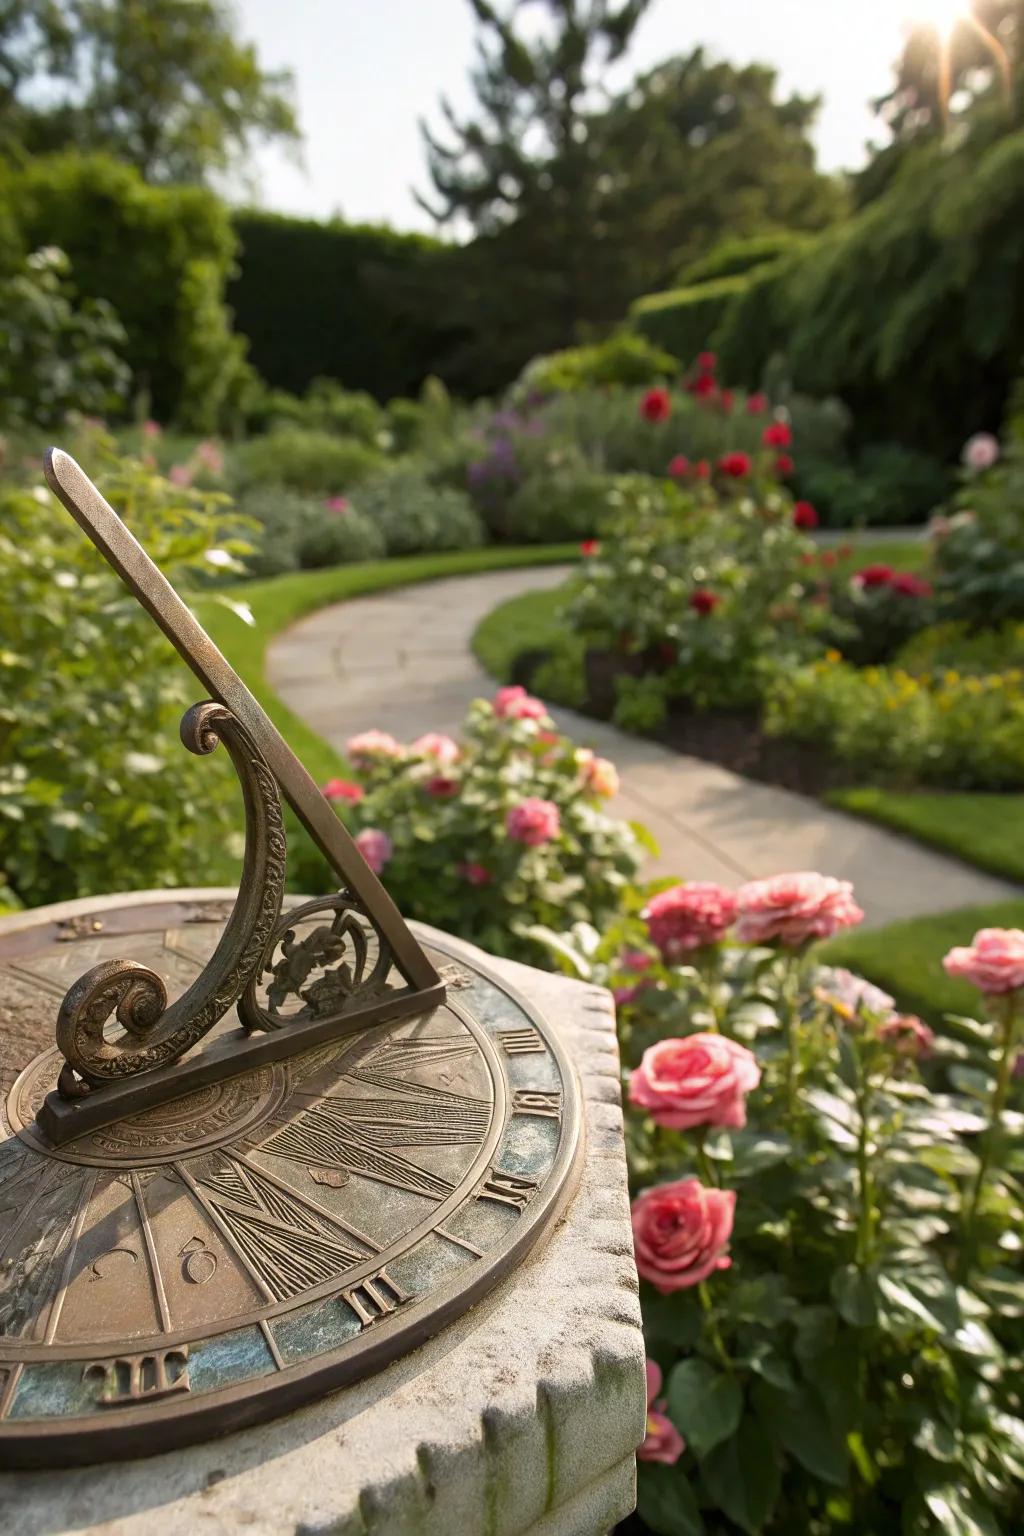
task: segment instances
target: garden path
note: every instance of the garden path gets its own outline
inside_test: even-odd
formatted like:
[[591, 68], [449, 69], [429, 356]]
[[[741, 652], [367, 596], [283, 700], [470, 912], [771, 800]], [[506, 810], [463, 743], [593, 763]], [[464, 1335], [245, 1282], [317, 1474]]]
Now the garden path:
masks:
[[[623, 817], [645, 823], [662, 850], [644, 869], [647, 877], [669, 874], [730, 884], [787, 870], [814, 869], [852, 880], [871, 927], [907, 917], [1021, 897], [1019, 889], [897, 835], [788, 791], [746, 780], [729, 771], [563, 709], [552, 710], [563, 731], [617, 763], [623, 785], [611, 808]], [[267, 653], [267, 679], [291, 709], [341, 752], [349, 735], [376, 725], [407, 741], [430, 729], [456, 734], [470, 700], [495, 689], [471, 653], [470, 642], [477, 623], [498, 604], [525, 591], [553, 587], [566, 578], [568, 566], [491, 572], [396, 589], [320, 610], [278, 636]]]

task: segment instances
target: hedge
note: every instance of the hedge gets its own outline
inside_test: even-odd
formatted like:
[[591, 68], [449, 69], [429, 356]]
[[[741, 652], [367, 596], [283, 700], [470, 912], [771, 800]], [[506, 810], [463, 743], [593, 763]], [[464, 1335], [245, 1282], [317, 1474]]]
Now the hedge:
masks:
[[13, 246], [21, 256], [42, 245], [57, 245], [69, 253], [76, 287], [84, 296], [105, 298], [114, 305], [128, 333], [127, 359], [138, 386], [150, 390], [152, 412], [162, 420], [179, 419], [201, 428], [209, 425], [227, 386], [225, 363], [237, 367], [238, 349], [225, 354], [228, 330], [222, 295], [236, 248], [227, 211], [215, 194], [198, 187], [152, 187], [131, 167], [103, 156], [66, 154], [30, 159], [20, 166], [0, 163], [0, 248], [5, 256]]
[[722, 375], [737, 386], [758, 387], [772, 361], [784, 357], [793, 386], [806, 394], [841, 397], [851, 409], [859, 442], [895, 440], [952, 461], [971, 432], [998, 429], [1024, 348], [1024, 129], [991, 137], [981, 132], [960, 147], [930, 146], [911, 154], [887, 191], [845, 223], [816, 236], [788, 256], [750, 273], [640, 300], [630, 310], [634, 327], [651, 340], [687, 358], [706, 345], [720, 353]]
[[635, 301], [630, 310], [631, 323], [646, 339], [686, 362], [691, 361], [702, 349], [717, 347], [717, 333], [733, 306], [748, 289], [751, 279], [743, 274], [694, 286], [646, 296]]
[[367, 390], [381, 400], [414, 393], [428, 374], [440, 371], [447, 338], [437, 318], [440, 271], [451, 248], [421, 234], [399, 234], [386, 228], [333, 221], [322, 223], [256, 211], [241, 211], [233, 217], [240, 248], [239, 267], [227, 293], [240, 331], [249, 339], [251, 361], [272, 386], [301, 393], [316, 376], [337, 377], [346, 388]]

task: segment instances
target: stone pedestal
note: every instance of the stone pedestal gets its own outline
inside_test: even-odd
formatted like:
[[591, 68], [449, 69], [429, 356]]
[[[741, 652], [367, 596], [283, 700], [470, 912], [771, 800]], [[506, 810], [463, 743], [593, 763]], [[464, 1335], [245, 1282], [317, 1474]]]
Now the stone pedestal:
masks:
[[[435, 1339], [369, 1378], [279, 1420], [199, 1446], [134, 1462], [47, 1473], [6, 1473], [0, 1479], [7, 1528], [24, 1536], [91, 1531], [113, 1536], [183, 1536], [236, 1531], [256, 1536], [509, 1536], [599, 1536], [634, 1507], [635, 1449], [645, 1430], [644, 1357], [627, 1197], [617, 1050], [611, 999], [600, 989], [504, 961], [496, 967], [547, 1015], [571, 1053], [582, 1083], [587, 1147], [579, 1189], [560, 1221], [511, 1277]], [[61, 910], [86, 912], [98, 904], [81, 901]]]

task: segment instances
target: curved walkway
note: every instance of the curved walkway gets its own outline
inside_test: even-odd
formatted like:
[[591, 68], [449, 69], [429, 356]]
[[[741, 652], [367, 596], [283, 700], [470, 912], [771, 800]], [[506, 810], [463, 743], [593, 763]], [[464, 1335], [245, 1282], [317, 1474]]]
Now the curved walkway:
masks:
[[[1021, 897], [1021, 890], [882, 829], [785, 790], [755, 783], [699, 759], [679, 756], [658, 745], [563, 709], [552, 711], [563, 731], [617, 762], [623, 787], [611, 808], [627, 819], [643, 821], [660, 845], [661, 855], [645, 867], [648, 877], [666, 874], [730, 884], [791, 869], [815, 868], [853, 881], [871, 926], [911, 916]], [[469, 701], [495, 689], [472, 655], [469, 644], [477, 623], [499, 603], [522, 592], [552, 587], [564, 580], [568, 567], [546, 567], [459, 577], [386, 592], [320, 610], [277, 637], [268, 651], [268, 680], [290, 707], [339, 751], [354, 732], [375, 726], [408, 740], [430, 729], [457, 734]]]

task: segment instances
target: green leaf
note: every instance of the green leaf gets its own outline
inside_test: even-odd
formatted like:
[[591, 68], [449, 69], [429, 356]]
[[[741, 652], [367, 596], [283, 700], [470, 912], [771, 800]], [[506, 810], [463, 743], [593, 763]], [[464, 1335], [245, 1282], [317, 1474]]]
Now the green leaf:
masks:
[[700, 1359], [695, 1358], [678, 1363], [669, 1375], [666, 1393], [670, 1416], [681, 1432], [689, 1447], [698, 1458], [703, 1458], [717, 1445], [734, 1434], [741, 1417], [743, 1404], [742, 1393], [735, 1379]]
[[948, 1536], [1000, 1536], [1000, 1529], [990, 1509], [971, 1491], [951, 1483], [932, 1488], [924, 1493], [925, 1502], [929, 1511], [937, 1523], [940, 1530]]
[[936, 1309], [931, 1306], [907, 1285], [889, 1275], [880, 1274], [877, 1282], [879, 1292], [886, 1304], [886, 1313], [891, 1319], [893, 1315], [912, 1318], [938, 1334], [944, 1334], [946, 1325]]
[[877, 1293], [872, 1278], [852, 1264], [840, 1269], [833, 1275], [830, 1290], [841, 1317], [853, 1327], [868, 1327], [873, 1325], [877, 1318]]
[[808, 1388], [802, 1387], [790, 1392], [782, 1392], [760, 1384], [755, 1389], [755, 1403], [762, 1422], [780, 1441], [785, 1449], [812, 1475], [839, 1486], [845, 1485], [848, 1471], [848, 1459], [845, 1438], [832, 1427], [824, 1405]]
[[686, 1476], [678, 1467], [642, 1462], [638, 1466], [637, 1510], [645, 1523], [658, 1536], [703, 1536], [705, 1529], [694, 1493]]
[[518, 930], [523, 936], [535, 940], [563, 962], [563, 969], [583, 980], [589, 980], [592, 975], [592, 968], [586, 957], [563, 937], [543, 924], [520, 925]]
[[660, 846], [647, 827], [641, 822], [631, 821], [627, 823], [636, 838], [645, 851], [655, 858], [660, 856]]
[[702, 1476], [708, 1492], [722, 1511], [749, 1536], [759, 1536], [770, 1518], [780, 1491], [780, 1471], [775, 1446], [755, 1418], [748, 1416], [732, 1439], [717, 1447], [702, 1465]]
[[786, 1136], [754, 1132], [734, 1132], [732, 1136], [733, 1162], [732, 1175], [741, 1178], [755, 1174], [786, 1160], [792, 1154], [792, 1143]]

